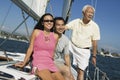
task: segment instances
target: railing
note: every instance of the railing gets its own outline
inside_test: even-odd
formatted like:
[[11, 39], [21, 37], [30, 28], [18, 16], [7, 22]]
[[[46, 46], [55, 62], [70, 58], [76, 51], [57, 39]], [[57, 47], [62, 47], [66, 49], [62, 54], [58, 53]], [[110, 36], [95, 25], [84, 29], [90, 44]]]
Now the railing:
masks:
[[[86, 76], [85, 80], [109, 80], [109, 79], [106, 73], [101, 70], [97, 67], [95, 67], [94, 71], [94, 75], [92, 79], [89, 72], [89, 68], [87, 68], [86, 72]], [[101, 74], [101, 75], [100, 76], [100, 74]]]

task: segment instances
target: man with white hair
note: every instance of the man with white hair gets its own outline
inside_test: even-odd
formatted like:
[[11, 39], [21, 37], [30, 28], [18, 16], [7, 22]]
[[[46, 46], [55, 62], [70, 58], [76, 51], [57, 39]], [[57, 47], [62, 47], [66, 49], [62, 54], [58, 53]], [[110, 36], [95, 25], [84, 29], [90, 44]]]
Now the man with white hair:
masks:
[[66, 25], [66, 29], [70, 29], [72, 30], [71, 41], [69, 49], [70, 49], [71, 53], [73, 53], [73, 64], [76, 64], [78, 68], [77, 72], [78, 72], [77, 80], [84, 80], [84, 72], [87, 67], [89, 63], [90, 53], [90, 49], [92, 46], [92, 62], [95, 66], [96, 65], [96, 61], [97, 45], [97, 40], [100, 40], [100, 34], [99, 27], [92, 19], [94, 15], [95, 9], [90, 5], [85, 5], [83, 8], [82, 12], [83, 16], [84, 17], [82, 19], [78, 19], [80, 18], [74, 20], [70, 22]]

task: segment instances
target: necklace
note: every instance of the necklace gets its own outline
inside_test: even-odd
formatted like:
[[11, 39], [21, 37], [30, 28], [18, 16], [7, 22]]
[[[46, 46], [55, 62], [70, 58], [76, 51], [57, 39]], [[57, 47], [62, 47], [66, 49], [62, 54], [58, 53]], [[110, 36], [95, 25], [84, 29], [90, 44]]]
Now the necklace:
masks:
[[44, 38], [46, 42], [50, 41], [50, 38], [47, 36], [44, 37]]
[[50, 36], [49, 38], [50, 32], [48, 32], [44, 31], [44, 38], [45, 42], [49, 42], [50, 40]]

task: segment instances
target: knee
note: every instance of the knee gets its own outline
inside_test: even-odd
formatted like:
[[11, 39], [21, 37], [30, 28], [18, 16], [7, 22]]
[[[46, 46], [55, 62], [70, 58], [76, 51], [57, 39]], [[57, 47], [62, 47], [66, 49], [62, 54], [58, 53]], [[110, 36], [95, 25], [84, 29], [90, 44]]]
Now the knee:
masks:
[[64, 71], [64, 75], [68, 76], [67, 75], [69, 76], [70, 74], [70, 69], [69, 68], [65, 68]]
[[80, 75], [84, 75], [84, 71], [83, 70], [79, 70], [78, 73]]

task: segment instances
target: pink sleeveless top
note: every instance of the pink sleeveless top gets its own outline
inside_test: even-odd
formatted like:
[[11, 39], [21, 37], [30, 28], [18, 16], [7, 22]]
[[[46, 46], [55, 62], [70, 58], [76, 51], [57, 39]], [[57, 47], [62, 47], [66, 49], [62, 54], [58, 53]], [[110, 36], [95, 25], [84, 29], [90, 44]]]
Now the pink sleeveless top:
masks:
[[36, 38], [34, 42], [34, 49], [33, 58], [33, 62], [32, 60], [33, 67], [37, 67], [38, 70], [48, 69], [53, 72], [59, 71], [58, 70], [54, 63], [53, 58], [54, 51], [56, 42], [57, 41], [54, 37], [54, 33], [52, 32], [46, 37], [43, 32], [43, 30], [42, 32], [41, 29], [39, 34]]

